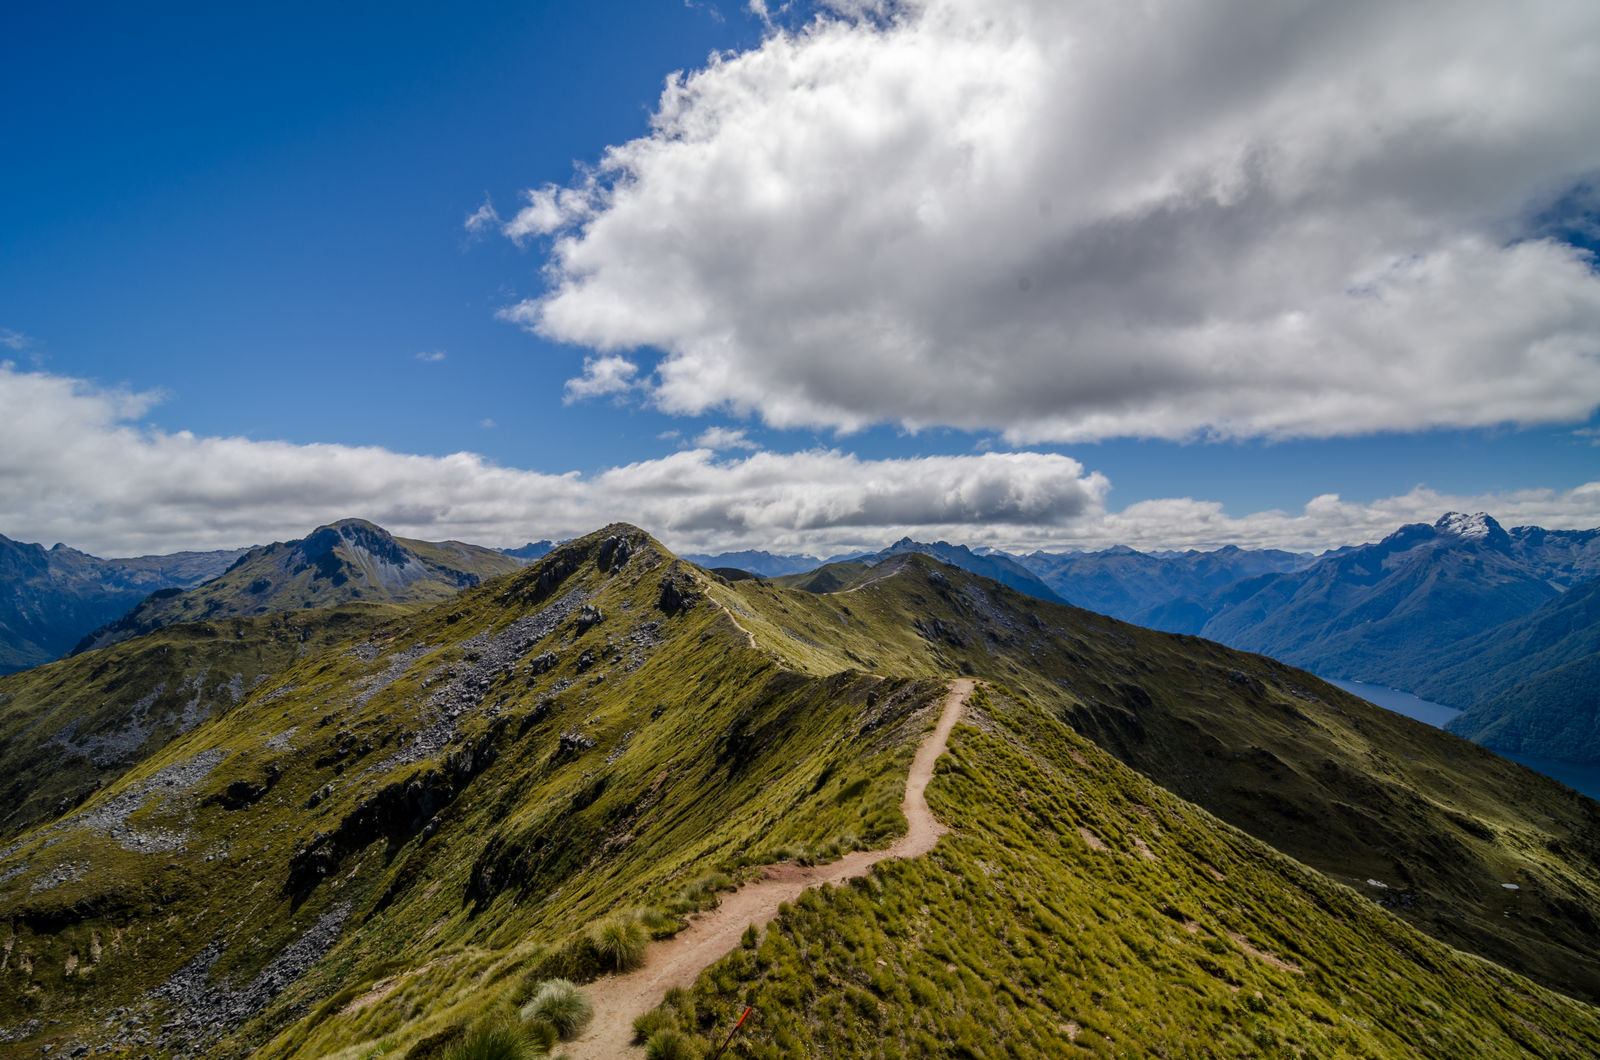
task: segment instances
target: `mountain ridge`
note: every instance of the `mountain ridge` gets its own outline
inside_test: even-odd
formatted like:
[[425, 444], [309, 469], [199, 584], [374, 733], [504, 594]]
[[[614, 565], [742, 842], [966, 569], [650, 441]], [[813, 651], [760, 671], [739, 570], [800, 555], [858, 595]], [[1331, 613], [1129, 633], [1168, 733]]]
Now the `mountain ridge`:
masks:
[[[1600, 807], [1467, 743], [1381, 711], [1272, 661], [1041, 601], [918, 553], [893, 557], [850, 591], [819, 596], [753, 580], [725, 581], [681, 561], [637, 528], [614, 524], [532, 564], [289, 665], [83, 803], [0, 849], [0, 911], [12, 926], [0, 999], [0, 1033], [31, 1052], [41, 1043], [269, 1057], [351, 1055], [408, 1046], [420, 1058], [555, 977], [590, 979], [604, 968], [591, 940], [627, 908], [665, 933], [729, 882], [789, 859], [829, 860], [904, 829], [897, 805], [913, 748], [953, 676], [975, 676], [987, 690], [929, 784], [929, 802], [958, 832], [928, 858], [886, 864], [860, 885], [801, 898], [739, 965], [698, 981], [699, 1011], [669, 1003], [676, 1032], [706, 1039], [725, 1008], [722, 983], [762, 996], [764, 1041], [785, 1025], [817, 1038], [812, 1051], [848, 1056], [918, 1012], [936, 1052], [979, 1044], [992, 1029], [1032, 1043], [1073, 1019], [1085, 1039], [1148, 1052], [1249, 1025], [1270, 1040], [1399, 1056], [1419, 1047], [1408, 1006], [1434, 1006], [1434, 1033], [1464, 1041], [1457, 1004], [1488, 1015], [1476, 1032], [1507, 1056], [1525, 1019], [1577, 1056], [1600, 1038], [1597, 1013], [1514, 974], [1461, 956], [1375, 907], [1589, 997], [1595, 975], [1579, 913], [1595, 910]], [[837, 967], [836, 945], [868, 946], [857, 973], [798, 995], [795, 976]], [[1167, 995], [1178, 1022], [1130, 1022], [1126, 1002]], [[1318, 853], [1339, 887], [1264, 846]], [[1016, 983], [1015, 1001], [995, 1011], [983, 982]], [[837, 1018], [810, 1023], [805, 995], [826, 1000]], [[857, 902], [877, 897], [884, 917], [869, 931]], [[387, 989], [394, 1002], [357, 1006], [359, 998]], [[1196, 799], [1160, 789], [1121, 759]], [[1092, 910], [1116, 909], [1121, 936]], [[1054, 879], [1054, 898], [1020, 880]], [[932, 944], [907, 948], [926, 923]]]
[[317, 528], [304, 538], [248, 549], [222, 574], [189, 590], [154, 593], [120, 618], [86, 635], [73, 650], [73, 655], [100, 648], [179, 622], [201, 621], [327, 606], [348, 601], [407, 603], [443, 600], [489, 576], [506, 573], [524, 564], [521, 558], [493, 549], [451, 541], [437, 543], [398, 538], [367, 520], [345, 519]]

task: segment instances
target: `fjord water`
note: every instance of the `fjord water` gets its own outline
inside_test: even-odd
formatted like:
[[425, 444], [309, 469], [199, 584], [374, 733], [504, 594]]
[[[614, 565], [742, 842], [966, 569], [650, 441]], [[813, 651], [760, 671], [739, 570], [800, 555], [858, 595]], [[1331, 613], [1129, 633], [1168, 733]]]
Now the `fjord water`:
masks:
[[1383, 686], [1353, 681], [1327, 679], [1331, 684], [1384, 708], [1441, 728], [1461, 714], [1461, 710], [1425, 700], [1413, 695]]
[[[1381, 707], [1441, 728], [1463, 711], [1422, 699], [1414, 695], [1382, 686], [1353, 681], [1326, 679], [1332, 684]], [[1560, 782], [1590, 798], [1600, 801], [1600, 767], [1549, 759], [1531, 755], [1500, 752], [1503, 756]]]

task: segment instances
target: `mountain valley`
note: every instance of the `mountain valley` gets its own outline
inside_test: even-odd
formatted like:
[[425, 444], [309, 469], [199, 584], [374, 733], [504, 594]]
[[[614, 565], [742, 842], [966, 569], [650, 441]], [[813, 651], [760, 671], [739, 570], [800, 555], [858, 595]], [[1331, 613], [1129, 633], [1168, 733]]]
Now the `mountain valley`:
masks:
[[85, 633], [122, 615], [146, 596], [159, 590], [189, 588], [215, 577], [246, 550], [177, 553], [172, 555], [103, 560], [60, 544], [52, 548], [18, 542], [0, 535], [0, 675], [49, 662], [70, 650]]

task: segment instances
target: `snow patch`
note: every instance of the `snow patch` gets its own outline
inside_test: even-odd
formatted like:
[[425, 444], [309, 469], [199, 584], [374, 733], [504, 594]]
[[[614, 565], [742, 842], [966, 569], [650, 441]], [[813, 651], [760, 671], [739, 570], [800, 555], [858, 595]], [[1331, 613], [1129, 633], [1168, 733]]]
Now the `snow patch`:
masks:
[[1440, 534], [1456, 537], [1465, 540], [1482, 540], [1501, 530], [1499, 524], [1486, 513], [1480, 512], [1470, 515], [1457, 512], [1447, 512], [1435, 523], [1435, 528]]

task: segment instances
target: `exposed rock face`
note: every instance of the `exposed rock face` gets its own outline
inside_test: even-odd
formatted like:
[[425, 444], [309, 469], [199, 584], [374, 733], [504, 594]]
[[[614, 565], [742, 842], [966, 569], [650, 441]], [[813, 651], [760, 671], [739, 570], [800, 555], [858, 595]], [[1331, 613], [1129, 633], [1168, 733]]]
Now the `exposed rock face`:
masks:
[[570, 557], [563, 557], [548, 564], [542, 569], [535, 582], [534, 595], [541, 597], [547, 595], [576, 570], [576, 565]]
[[333, 831], [318, 834], [291, 858], [285, 892], [302, 902], [323, 879], [335, 871], [345, 857], [379, 839], [386, 839], [392, 847], [399, 846], [424, 830], [437, 813], [450, 803], [472, 778], [490, 766], [498, 756], [493, 739], [503, 731], [509, 718], [499, 718], [487, 733], [461, 750], [446, 756], [437, 769], [385, 786], [346, 815]]
[[624, 566], [632, 554], [632, 547], [626, 538], [618, 535], [614, 535], [605, 539], [601, 544], [598, 555], [598, 566], [602, 571], [613, 572]]
[[454, 542], [432, 543], [396, 538], [380, 527], [359, 519], [347, 519], [316, 529], [304, 538], [248, 550], [218, 576], [184, 591], [166, 590], [151, 595], [125, 615], [83, 636], [73, 653], [97, 649], [175, 624], [326, 606], [353, 601], [417, 602], [443, 600], [481, 580], [516, 570], [522, 561], [497, 551]]
[[958, 628], [937, 618], [919, 619], [914, 622], [914, 629], [927, 640], [940, 641], [952, 647], [961, 648], [967, 646], [967, 641]]
[[657, 607], [669, 616], [675, 615], [692, 607], [698, 602], [699, 596], [694, 590], [694, 582], [689, 576], [681, 571], [674, 569], [661, 578]]

